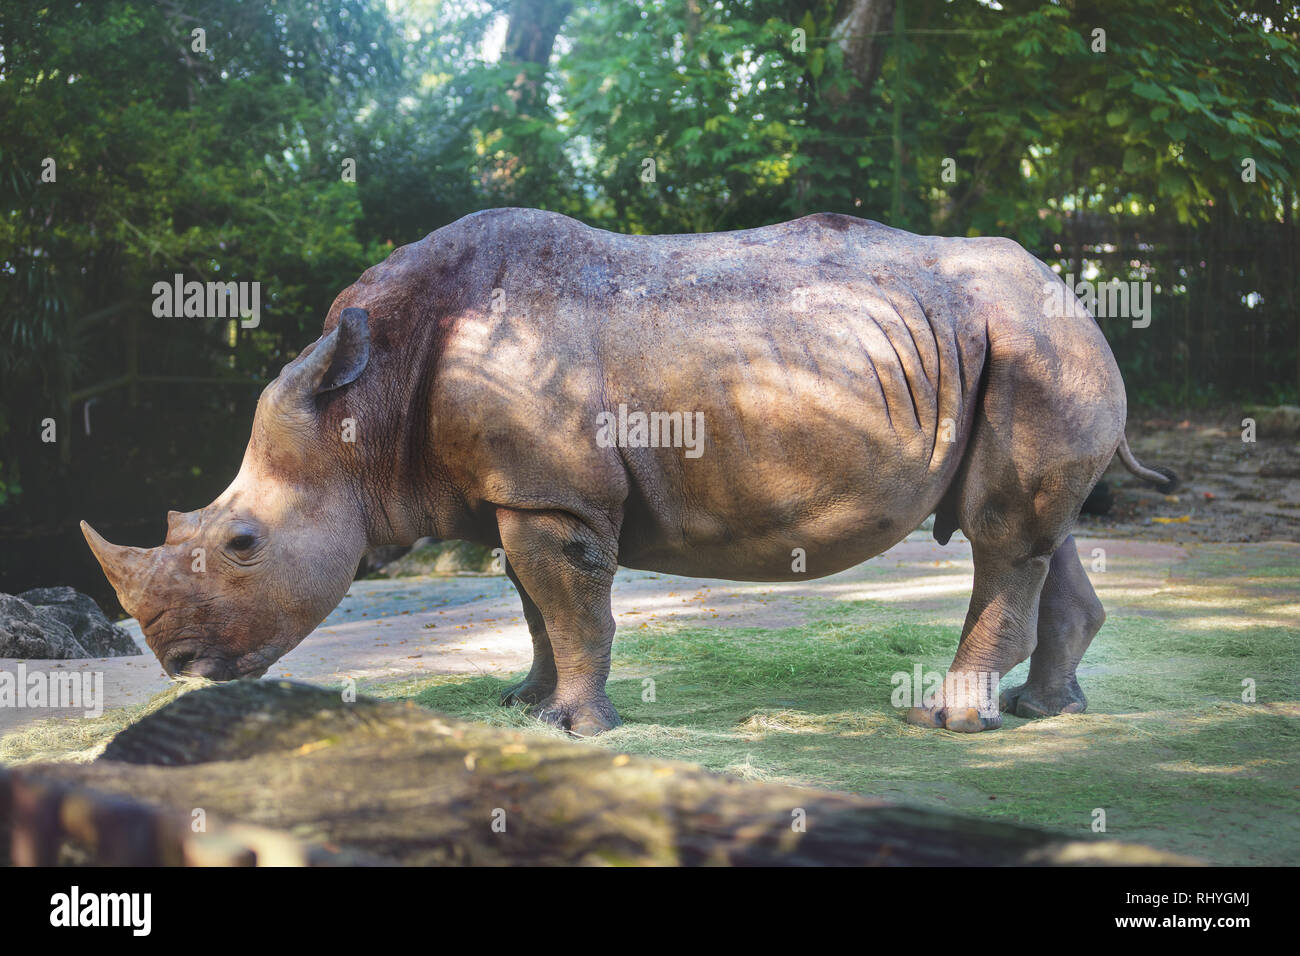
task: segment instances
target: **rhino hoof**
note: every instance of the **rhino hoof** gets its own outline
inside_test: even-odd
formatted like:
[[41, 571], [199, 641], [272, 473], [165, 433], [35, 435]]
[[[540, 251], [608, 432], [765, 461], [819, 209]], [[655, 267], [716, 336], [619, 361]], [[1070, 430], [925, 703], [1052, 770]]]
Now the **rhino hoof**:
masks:
[[539, 704], [534, 714], [538, 719], [558, 727], [577, 737], [591, 737], [622, 724], [620, 717], [607, 697], [602, 695], [597, 699], [568, 704], [550, 699]]
[[938, 729], [943, 727], [943, 713], [941, 709], [918, 707], [912, 707], [905, 713], [905, 719], [908, 724], [924, 727], [930, 729]]
[[530, 680], [525, 681], [505, 691], [500, 698], [500, 705], [505, 706], [525, 705], [530, 706], [536, 705], [551, 696], [554, 692], [554, 685], [547, 686]]
[[1027, 683], [1002, 693], [1000, 697], [1000, 707], [1002, 711], [1026, 719], [1040, 719], [1065, 714], [1084, 713], [1087, 707], [1087, 699], [1076, 681], [1071, 681], [1070, 685], [1055, 692], [1042, 692], [1031, 687]]
[[982, 716], [977, 708], [970, 707], [952, 709], [947, 712], [945, 720], [945, 726], [949, 731], [964, 733], [976, 733], [987, 730], [1000, 728], [1002, 721], [1000, 714], [991, 716]]
[[977, 708], [972, 707], [948, 709], [938, 708], [912, 707], [908, 710], [905, 716], [906, 723], [931, 729], [945, 729], [951, 732], [966, 733], [974, 733], [1000, 728], [1002, 721], [1000, 715], [990, 716], [982, 716]]

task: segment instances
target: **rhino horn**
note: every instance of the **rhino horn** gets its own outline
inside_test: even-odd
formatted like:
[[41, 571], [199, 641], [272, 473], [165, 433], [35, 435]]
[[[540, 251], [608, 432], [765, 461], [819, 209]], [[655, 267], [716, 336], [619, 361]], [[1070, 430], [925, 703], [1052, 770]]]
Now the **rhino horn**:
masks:
[[87, 522], [81, 521], [80, 527], [91, 549], [124, 608], [137, 619], [141, 619], [145, 608], [147, 593], [147, 580], [153, 564], [154, 550], [114, 545], [102, 537]]
[[167, 523], [168, 529], [165, 544], [177, 544], [193, 536], [199, 529], [201, 521], [199, 512], [182, 513], [170, 510], [167, 515]]

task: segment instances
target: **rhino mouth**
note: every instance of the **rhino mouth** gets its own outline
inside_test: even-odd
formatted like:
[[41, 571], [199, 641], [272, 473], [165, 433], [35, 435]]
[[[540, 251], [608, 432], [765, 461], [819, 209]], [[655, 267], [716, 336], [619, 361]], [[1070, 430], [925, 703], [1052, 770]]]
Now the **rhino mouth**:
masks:
[[[241, 656], [227, 651], [221, 641], [214, 639], [209, 626], [192, 624], [183, 620], [177, 621], [172, 609], [166, 609], [153, 617], [143, 628], [146, 640], [168, 676], [175, 678], [200, 678], [220, 682], [246, 677], [260, 677], [274, 660], [265, 660], [263, 654], [258, 652]], [[166, 626], [158, 626], [164, 618], [168, 618]]]
[[237, 671], [233, 661], [221, 655], [206, 652], [194, 644], [183, 642], [169, 648], [161, 658], [161, 663], [164, 670], [170, 677], [194, 677], [217, 681], [228, 681], [241, 676]]
[[197, 652], [183, 648], [176, 648], [168, 651], [162, 661], [163, 668], [170, 678], [201, 678], [216, 682], [222, 682], [240, 679], [256, 679], [262, 677], [275, 660], [268, 661], [256, 654], [235, 659], [212, 653]]
[[146, 640], [167, 675], [174, 678], [196, 677], [217, 682], [259, 678], [298, 642], [275, 639], [244, 653], [247, 635], [235, 632], [230, 625], [223, 625], [210, 621], [194, 621], [188, 609], [173, 607], [164, 610], [151, 618], [142, 629]]

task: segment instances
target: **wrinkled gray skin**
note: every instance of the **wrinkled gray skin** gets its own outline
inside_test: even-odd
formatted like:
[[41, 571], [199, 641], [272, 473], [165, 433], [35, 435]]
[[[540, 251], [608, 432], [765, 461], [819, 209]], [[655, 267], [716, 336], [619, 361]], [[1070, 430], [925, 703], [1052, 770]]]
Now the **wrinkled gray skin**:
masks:
[[[1003, 707], [1023, 716], [1082, 711], [1086, 703], [1074, 671], [1105, 617], [1069, 536], [1080, 505], [1117, 449], [1134, 472], [1156, 482], [1166, 477], [1135, 463], [1122, 441], [1127, 402], [1118, 369], [1098, 326], [1067, 293], [1065, 310], [1044, 304], [1055, 274], [1009, 240], [922, 237], [850, 217], [822, 214], [779, 225], [725, 234], [637, 237], [598, 231], [555, 213], [504, 208], [467, 217], [397, 251], [336, 298], [321, 338], [287, 366], [260, 399], [244, 464], [230, 489], [202, 511], [169, 515], [166, 544], [150, 550], [116, 547], [84, 528], [106, 572], [167, 671], [223, 678], [259, 675], [314, 628], [343, 597], [365, 547], [435, 536], [503, 546], [534, 642], [533, 669], [505, 701], [527, 703], [543, 719], [585, 736], [618, 724], [605, 690], [614, 631], [609, 589], [617, 566], [740, 580], [792, 580], [835, 573], [888, 549], [934, 511], [941, 542], [959, 527], [973, 543], [974, 592], [951, 674], [1005, 673], [1032, 654], [1028, 683], [1003, 695]], [[630, 410], [704, 413], [703, 455], [689, 459], [682, 448], [599, 447], [597, 417], [625, 403]], [[963, 732], [997, 727], [1001, 719], [961, 686], [907, 713], [911, 722]], [[792, 570], [795, 548], [806, 553], [806, 573]], [[355, 421], [355, 442], [343, 440], [348, 419]]]

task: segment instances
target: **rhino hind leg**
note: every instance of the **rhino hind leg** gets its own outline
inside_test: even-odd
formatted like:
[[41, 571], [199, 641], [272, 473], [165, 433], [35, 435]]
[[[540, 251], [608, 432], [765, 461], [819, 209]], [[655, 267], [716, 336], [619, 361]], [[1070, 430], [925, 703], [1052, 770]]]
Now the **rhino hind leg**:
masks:
[[507, 561], [523, 591], [538, 609], [553, 657], [556, 683], [550, 693], [532, 703], [531, 714], [577, 736], [591, 736], [616, 726], [622, 721], [605, 693], [615, 627], [611, 606], [611, 586], [617, 566], [617, 538], [613, 530], [599, 531], [571, 514], [555, 511], [528, 511], [500, 507], [496, 516]]
[[557, 682], [557, 675], [553, 650], [542, 613], [519, 580], [515, 570], [507, 562], [506, 571], [519, 593], [534, 649], [533, 661], [528, 675], [523, 682], [507, 690], [502, 696], [500, 701], [503, 706], [522, 705], [535, 705], [554, 694]]
[[1030, 655], [1036, 645], [1032, 622], [1036, 619], [1038, 600], [1048, 569], [1048, 555], [1033, 555], [1020, 560], [1000, 548], [983, 546], [973, 541], [975, 572], [974, 587], [958, 650], [950, 666], [940, 693], [935, 700], [910, 709], [905, 717], [909, 724], [966, 733], [995, 729], [1002, 726], [996, 686], [1002, 676]]
[[1105, 620], [1105, 613], [1080, 560], [1074, 539], [1070, 535], [1053, 555], [1040, 600], [1037, 630], [1037, 645], [1030, 659], [1029, 675], [1025, 683], [1001, 694], [1001, 710], [1023, 718], [1038, 718], [1086, 711], [1087, 699], [1077, 681], [1076, 671], [1082, 657]]
[[[1045, 641], [1042, 664], [1031, 670], [1028, 692], [1017, 695], [1013, 712], [1083, 705], [1081, 690], [1074, 701], [1074, 669], [1099, 625], [1100, 607], [1080, 566], [1071, 533], [1079, 508], [1113, 454], [1123, 428], [1123, 395], [1105, 387], [1093, 394], [1060, 393], [1053, 381], [1087, 381], [1069, 370], [1046, 377], [1031, 363], [1010, 363], [1002, 374], [1017, 376], [1012, 388], [991, 377], [955, 494], [959, 526], [971, 541], [975, 570], [972, 597], [956, 654], [939, 697], [907, 712], [909, 723], [963, 732], [993, 729], [1002, 725], [997, 682]], [[1048, 579], [1046, 619], [1040, 627], [1040, 606]]]

